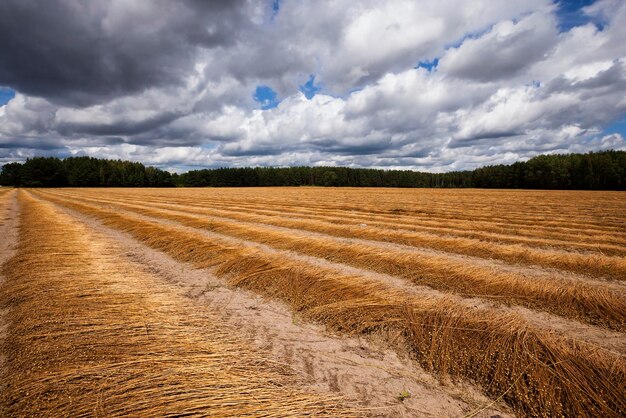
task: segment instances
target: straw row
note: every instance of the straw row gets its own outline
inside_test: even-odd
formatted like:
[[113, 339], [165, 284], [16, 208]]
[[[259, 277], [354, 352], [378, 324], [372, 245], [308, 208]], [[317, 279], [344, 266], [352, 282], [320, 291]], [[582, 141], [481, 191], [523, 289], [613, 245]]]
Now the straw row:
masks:
[[[626, 280], [626, 258], [596, 254], [588, 254], [551, 250], [536, 249], [519, 245], [507, 245], [465, 238], [442, 236], [419, 232], [406, 232], [351, 225], [346, 225], [339, 220], [332, 222], [324, 222], [305, 219], [301, 220], [286, 218], [266, 218], [261, 221], [266, 224], [300, 230], [322, 233], [334, 236], [384, 241], [459, 254], [484, 258], [492, 258], [511, 263], [520, 263], [560, 269], [568, 271], [617, 280]], [[233, 219], [249, 221], [254, 221], [234, 212], [230, 216]]]
[[[341, 212], [330, 214], [324, 214], [317, 210], [301, 209], [290, 211], [286, 211], [281, 208], [269, 209], [257, 206], [239, 205], [221, 205], [215, 202], [211, 202], [210, 209], [214, 215], [221, 216], [226, 213], [244, 214], [252, 217], [261, 215], [265, 217], [274, 218], [288, 217], [296, 219], [307, 219], [335, 223], [340, 219], [344, 225], [358, 226], [364, 223], [368, 226], [402, 232], [425, 232], [431, 234], [473, 239], [490, 242], [509, 244], [517, 244], [535, 248], [558, 249], [567, 251], [578, 250], [588, 252], [596, 252], [608, 255], [621, 255], [626, 254], [626, 241], [617, 236], [597, 235], [571, 235], [549, 234], [521, 228], [505, 231], [493, 225], [481, 228], [474, 222], [467, 222], [464, 226], [457, 222], [441, 222], [433, 226], [431, 221], [423, 221], [413, 218], [402, 220], [396, 216], [374, 215], [353, 215], [349, 213]], [[176, 206], [183, 207], [187, 210], [206, 209], [206, 204], [171, 204], [167, 206]], [[257, 219], [269, 219], [260, 217]]]
[[[491, 221], [464, 220], [458, 219], [436, 220], [429, 216], [403, 215], [405, 209], [395, 209], [391, 213], [363, 212], [364, 207], [357, 211], [347, 211], [321, 207], [309, 208], [305, 201], [299, 206], [268, 204], [261, 200], [252, 202], [248, 199], [222, 199], [212, 195], [210, 199], [202, 198], [202, 192], [192, 199], [187, 196], [178, 196], [169, 191], [156, 195], [172, 203], [178, 203], [190, 208], [208, 206], [222, 210], [273, 216], [278, 215], [293, 217], [303, 217], [308, 219], [329, 220], [340, 218], [353, 223], [364, 223], [397, 229], [417, 230], [440, 234], [444, 234], [499, 241], [508, 240], [526, 245], [559, 245], [571, 248], [579, 247], [589, 250], [594, 250], [593, 244], [599, 245], [603, 252], [605, 247], [610, 250], [626, 244], [626, 239], [619, 229], [610, 233], [587, 224], [582, 228], [570, 224], [562, 231], [555, 227], [544, 227], [534, 224], [532, 229], [528, 227], [528, 223], [516, 227], [509, 223], [504, 224]], [[125, 190], [117, 190], [111, 195], [146, 202], [146, 194], [142, 193], [138, 195], [130, 194]], [[522, 214], [519, 219], [524, 219]]]
[[148, 216], [175, 221], [187, 226], [209, 230], [213, 232], [269, 245], [275, 248], [294, 251], [332, 261], [401, 277], [420, 285], [425, 285], [438, 290], [469, 296], [478, 296], [502, 303], [512, 303], [532, 308], [546, 310], [566, 317], [580, 319], [593, 324], [600, 324], [616, 330], [624, 330], [626, 326], [626, 299], [623, 294], [598, 284], [576, 280], [559, 279], [552, 277], [525, 277], [518, 274], [502, 272], [488, 267], [474, 266], [469, 263], [435, 255], [421, 255], [414, 252], [388, 248], [366, 243], [351, 243], [323, 237], [306, 235], [301, 232], [280, 230], [216, 218], [210, 218], [162, 209], [151, 209], [149, 205], [143, 206], [114, 201], [115, 206]]
[[617, 417], [626, 414], [626, 401], [622, 395], [626, 386], [626, 365], [622, 356], [529, 326], [521, 316], [468, 305], [447, 297], [422, 295], [408, 295], [377, 281], [358, 276], [343, 275], [334, 270], [288, 260], [278, 255], [251, 248], [240, 247], [174, 226], [147, 221], [139, 217], [69, 201], [54, 199], [64, 206], [99, 219], [106, 225], [127, 233], [152, 248], [163, 251], [179, 261], [193, 264], [196, 268], [212, 268], [215, 274], [226, 279], [233, 285], [252, 290], [287, 303], [304, 317], [324, 324], [331, 329], [340, 332], [363, 334], [381, 330], [404, 336], [408, 348], [423, 366], [441, 376], [469, 379], [481, 385], [485, 392], [493, 397], [501, 397], [521, 414], [532, 416], [596, 416]]
[[12, 195], [11, 190], [6, 190], [0, 189], [0, 223], [3, 222], [4, 218], [4, 208], [7, 206], [10, 199]]
[[285, 367], [268, 361], [245, 342], [237, 338], [235, 330], [223, 326], [215, 313], [197, 309], [180, 292], [129, 264], [112, 250], [114, 245], [44, 203], [38, 203], [20, 191], [21, 215], [20, 241], [16, 256], [4, 265], [2, 272], [6, 279], [0, 288], [0, 305], [9, 321], [1, 350], [8, 359], [0, 377], [4, 387], [0, 394], [0, 416], [254, 416], [274, 417], [301, 416], [354, 416], [355, 412], [339, 406], [337, 401], [322, 395], [303, 392], [299, 383]]
[[[288, 205], [279, 205], [261, 200], [250, 204], [250, 199], [221, 199], [217, 196], [213, 196], [209, 199], [201, 197], [205, 194], [195, 189], [193, 199], [186, 195], [180, 196], [168, 190], [159, 192], [145, 191], [135, 194], [125, 190], [110, 191], [109, 195], [141, 203], [165, 202], [181, 205], [187, 209], [204, 208], [208, 207], [230, 213], [312, 219], [332, 222], [339, 219], [350, 224], [368, 223], [368, 225], [397, 230], [429, 232], [435, 234], [479, 239], [498, 242], [513, 243], [539, 247], [550, 247], [568, 249], [581, 249], [587, 251], [600, 251], [606, 254], [622, 254], [626, 241], [621, 229], [610, 234], [605, 231], [597, 231], [591, 226], [585, 223], [584, 228], [573, 229], [571, 225], [560, 233], [556, 227], [545, 228], [533, 223], [533, 228], [528, 228], [528, 223], [516, 227], [509, 223], [505, 224], [486, 221], [452, 219], [444, 220], [436, 220], [430, 217], [411, 216], [401, 215], [405, 211], [399, 209], [390, 214], [358, 211], [345, 211], [322, 207], [310, 208], [305, 202], [295, 207]], [[102, 197], [101, 193], [94, 195], [82, 190], [80, 195]]]
[[[269, 208], [283, 208], [288, 211], [305, 208], [318, 212], [334, 211], [356, 214], [374, 214], [378, 216], [394, 215], [400, 217], [485, 222], [526, 227], [531, 223], [540, 227], [558, 228], [567, 231], [586, 229], [599, 232], [620, 231], [624, 225], [623, 213], [624, 203], [619, 192], [550, 191], [546, 192], [513, 190], [444, 190], [422, 189], [405, 190], [383, 189], [273, 188], [251, 189], [206, 189], [194, 189], [193, 198], [205, 202], [245, 202]], [[141, 192], [141, 196], [157, 196], [163, 194], [162, 190], [146, 190]], [[167, 196], [190, 196], [186, 191], [172, 192], [167, 191]], [[251, 202], [248, 197], [254, 189], [255, 200]], [[602, 206], [602, 216], [596, 211]]]

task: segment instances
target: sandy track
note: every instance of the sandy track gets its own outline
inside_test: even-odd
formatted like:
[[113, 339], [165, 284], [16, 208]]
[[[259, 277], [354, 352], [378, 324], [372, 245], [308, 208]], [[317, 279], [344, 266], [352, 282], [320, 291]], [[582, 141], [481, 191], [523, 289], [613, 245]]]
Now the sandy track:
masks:
[[[7, 191], [3, 190], [0, 195], [0, 238], [0, 267], [15, 254], [15, 247], [18, 241], [19, 211], [18, 205], [15, 198], [17, 193], [15, 190]], [[6, 310], [0, 306], [0, 348], [3, 345], [6, 337], [7, 323]], [[4, 350], [0, 350], [0, 374], [4, 373], [6, 365], [6, 355]], [[5, 280], [0, 268], [0, 289]], [[4, 390], [4, 381], [0, 382], [0, 395]]]
[[152, 416], [169, 414], [235, 416], [353, 416], [356, 411], [340, 406], [334, 397], [304, 390], [296, 377], [284, 366], [268, 359], [264, 352], [252, 347], [229, 326], [222, 324], [216, 312], [207, 307], [201, 311], [183, 295], [181, 290], [136, 267], [115, 250], [115, 242], [44, 203], [36, 201], [20, 191], [21, 215], [20, 239], [16, 255], [2, 266], [6, 279], [0, 289], [0, 305], [7, 310], [8, 326], [2, 348], [8, 360], [1, 376], [6, 385], [0, 397], [1, 416], [57, 416], [78, 415], [101, 416]]
[[[412, 360], [408, 354], [399, 354], [374, 336], [370, 338], [357, 338], [329, 334], [320, 326], [302, 321], [283, 304], [260, 297], [252, 292], [230, 287], [225, 281], [217, 277], [208, 269], [195, 269], [187, 264], [178, 262], [165, 254], [140, 243], [127, 234], [111, 229], [94, 219], [69, 209], [62, 209], [74, 218], [114, 240], [117, 246], [130, 260], [143, 266], [144, 270], [157, 275], [183, 288], [186, 294], [200, 304], [218, 309], [222, 319], [252, 339], [260, 350], [270, 350], [274, 358], [289, 365], [299, 372], [309, 385], [325, 391], [335, 392], [356, 400], [368, 415], [398, 417], [428, 416], [437, 417], [459, 417], [479, 410], [475, 417], [511, 416], [505, 405], [499, 404], [480, 410], [492, 403], [469, 384], [449, 383], [444, 386]], [[402, 391], [408, 391], [412, 396], [400, 402], [397, 397]]]
[[2, 263], [12, 256], [17, 239], [18, 215], [19, 211], [16, 199], [17, 192], [15, 189], [10, 191], [4, 191], [0, 196], [0, 237], [3, 237], [0, 241], [0, 265]]

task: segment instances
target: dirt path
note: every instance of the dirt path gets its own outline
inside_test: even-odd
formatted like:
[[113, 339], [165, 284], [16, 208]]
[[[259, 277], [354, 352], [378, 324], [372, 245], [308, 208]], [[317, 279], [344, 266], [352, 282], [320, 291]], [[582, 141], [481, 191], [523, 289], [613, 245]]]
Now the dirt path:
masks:
[[6, 192], [0, 195], [0, 237], [2, 238], [0, 241], [0, 264], [6, 261], [14, 252], [14, 247], [17, 241], [17, 231], [19, 220], [19, 207], [16, 199], [17, 191], [13, 189], [12, 191]]
[[[149, 216], [105, 204], [91, 203], [95, 206], [109, 209], [121, 214], [131, 215], [139, 219], [169, 226], [192, 233], [199, 233], [209, 238], [227, 242], [238, 247], [245, 246], [258, 249], [264, 252], [280, 255], [299, 262], [334, 270], [341, 274], [355, 275], [379, 281], [409, 294], [429, 296], [442, 296], [444, 293], [425, 286], [418, 286], [398, 277], [374, 272], [287, 250], [281, 250], [259, 243], [184, 225], [177, 221]], [[568, 337], [593, 344], [600, 349], [622, 354], [626, 353], [626, 340], [622, 333], [594, 326], [552, 314], [516, 306], [497, 305], [490, 301], [479, 298], [470, 298], [447, 294], [448, 296], [471, 307], [479, 306], [495, 309], [500, 311], [520, 313], [530, 324], [539, 328], [549, 330]]]
[[[270, 351], [274, 359], [289, 365], [300, 373], [311, 387], [319, 390], [335, 392], [355, 399], [374, 416], [410, 417], [414, 416], [453, 417], [463, 416], [492, 402], [469, 385], [441, 385], [431, 374], [427, 373], [406, 356], [401, 356], [375, 339], [353, 338], [328, 334], [322, 327], [302, 322], [283, 304], [264, 299], [251, 292], [229, 287], [208, 270], [198, 270], [177, 261], [136, 241], [128, 235], [104, 226], [99, 221], [63, 207], [64, 212], [96, 231], [112, 239], [129, 260], [139, 264], [146, 271], [181, 287], [189, 297], [202, 305], [218, 309], [225, 322], [237, 328], [261, 349]], [[496, 409], [488, 408], [475, 415], [479, 417], [510, 416], [505, 406], [498, 405]], [[410, 397], [402, 401], [397, 398], [404, 391], [410, 393]]]
[[[0, 267], [15, 254], [15, 249], [18, 239], [19, 215], [19, 207], [16, 198], [17, 192], [14, 190], [3, 193], [0, 197]], [[0, 307], [0, 346], [1, 348], [6, 337], [7, 322], [5, 310]], [[1, 376], [6, 366], [6, 357], [4, 352], [0, 350], [0, 374]], [[0, 268], [0, 288], [5, 279]], [[4, 389], [4, 382], [0, 382], [0, 395]]]

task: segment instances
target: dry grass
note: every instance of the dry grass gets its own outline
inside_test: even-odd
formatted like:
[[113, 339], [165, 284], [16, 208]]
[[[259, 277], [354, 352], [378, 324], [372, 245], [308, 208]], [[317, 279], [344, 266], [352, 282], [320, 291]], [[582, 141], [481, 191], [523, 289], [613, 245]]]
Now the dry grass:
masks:
[[623, 357], [580, 342], [573, 341], [530, 326], [519, 316], [482, 308], [473, 308], [445, 297], [407, 296], [379, 282], [289, 261], [279, 256], [248, 248], [238, 247], [175, 227], [146, 221], [140, 218], [64, 200], [63, 205], [98, 218], [106, 225], [124, 231], [153, 248], [166, 252], [178, 260], [190, 263], [200, 268], [213, 267], [215, 272], [237, 286], [244, 287], [283, 301], [303, 316], [322, 323], [334, 330], [349, 333], [367, 333], [377, 330], [384, 330], [404, 336], [408, 347], [424, 367], [440, 375], [467, 378], [480, 384], [487, 393], [495, 397], [505, 394], [504, 399], [520, 413], [532, 416], [593, 416], [618, 417], [626, 414], [626, 401], [623, 396], [626, 385], [626, 365]]
[[[608, 255], [626, 255], [626, 237], [602, 232], [595, 234], [591, 231], [574, 230], [569, 233], [560, 233], [551, 228], [535, 227], [531, 229], [526, 226], [514, 228], [511, 225], [472, 221], [420, 219], [414, 216], [410, 217], [398, 215], [405, 211], [397, 208], [393, 215], [348, 212], [323, 208], [316, 209], [281, 207], [273, 209], [249, 203], [249, 201], [225, 202], [214, 200], [204, 202], [200, 199], [186, 199], [176, 198], [169, 193], [165, 194], [167, 203], [163, 203], [162, 199], [155, 202], [148, 202], [141, 195], [127, 194], [122, 191], [111, 195], [122, 195], [124, 200], [163, 208], [180, 209], [189, 212], [228, 217], [245, 221], [270, 223], [274, 220], [288, 216], [294, 219], [316, 220], [333, 223], [340, 221], [345, 225], [358, 226], [365, 222], [368, 226], [403, 232], [426, 232], [432, 234], [468, 238], [507, 244], [519, 244], [531, 247], [568, 250], [577, 250]], [[81, 196], [90, 196], [90, 193], [81, 192]]]
[[[237, 205], [221, 206], [212, 202], [210, 209], [205, 207], [196, 207], [192, 204], [152, 203], [156, 207], [180, 209], [190, 212], [217, 216], [230, 217], [244, 221], [268, 223], [288, 216], [293, 219], [304, 220], [312, 220], [333, 223], [340, 221], [342, 225], [359, 226], [364, 223], [370, 227], [379, 228], [387, 232], [391, 231], [403, 233], [424, 232], [431, 234], [473, 239], [503, 244], [516, 244], [538, 248], [567, 250], [565, 251], [578, 250], [590, 253], [601, 253], [607, 255], [622, 255], [626, 254], [625, 242], [616, 237], [611, 238], [604, 234], [598, 236], [582, 235], [570, 235], [546, 238], [547, 233], [534, 234], [531, 230], [519, 228], [513, 231], [514, 235], [502, 232], [500, 228], [491, 225], [487, 228], [480, 229], [480, 225], [473, 222], [466, 222], [464, 226], [457, 222], [440, 222], [433, 226], [431, 221], [399, 220], [397, 216], [373, 215], [354, 215], [347, 213], [337, 212], [327, 215], [304, 209], [300, 210], [288, 211], [280, 209], [270, 210], [257, 207], [252, 207]], [[611, 239], [618, 244], [606, 243]]]
[[0, 189], [0, 225], [4, 225], [8, 218], [7, 215], [7, 209], [11, 200], [14, 194], [10, 192], [12, 190]]
[[36, 202], [21, 192], [20, 199], [22, 206], [20, 240], [17, 255], [2, 267], [6, 280], [0, 288], [0, 304], [10, 322], [1, 348], [8, 360], [1, 377], [0, 415], [5, 416], [173, 416], [354, 416], [354, 412], [338, 406], [336, 400], [302, 392], [293, 376], [281, 366], [271, 363], [234, 336], [233, 330], [220, 325], [220, 320], [212, 312], [201, 313], [174, 290], [128, 264], [110, 250], [111, 244], [44, 204]]
[[4, 202], [4, 204], [11, 195], [13, 190], [13, 189], [0, 189], [0, 201]]
[[534, 248], [518, 244], [503, 244], [461, 237], [436, 235], [431, 233], [404, 231], [367, 227], [365, 228], [359, 225], [347, 225], [340, 219], [334, 219], [330, 222], [305, 219], [278, 218], [241, 215], [233, 211], [228, 216], [233, 219], [258, 222], [295, 229], [323, 233], [340, 237], [348, 237], [391, 242], [465, 255], [487, 258], [493, 258], [511, 263], [520, 263], [560, 269], [577, 273], [587, 274], [596, 277], [610, 278], [617, 280], [626, 280], [626, 257], [610, 256], [598, 253], [588, 254], [571, 251], [555, 250]]
[[558, 279], [550, 276], [529, 278], [518, 274], [502, 272], [490, 267], [474, 266], [469, 263], [435, 255], [424, 256], [412, 252], [361, 243], [348, 243], [329, 238], [310, 236], [296, 232], [288, 232], [265, 227], [261, 225], [250, 225], [215, 218], [209, 219], [200, 216], [124, 203], [115, 201], [115, 205], [144, 215], [176, 221], [191, 227], [205, 229], [222, 234], [269, 245], [275, 248], [290, 250], [333, 261], [405, 278], [419, 285], [425, 285], [438, 290], [452, 292], [466, 296], [478, 296], [499, 302], [512, 303], [532, 308], [545, 310], [571, 318], [581, 319], [592, 324], [600, 324], [616, 330], [624, 330], [626, 326], [626, 299], [623, 295], [601, 285], [575, 280]]
[[[181, 203], [187, 206], [197, 205], [224, 208], [231, 212], [247, 208], [253, 212], [271, 210], [294, 216], [310, 217], [322, 214], [348, 219], [360, 220], [371, 219], [412, 225], [440, 227], [444, 224], [451, 228], [474, 231], [479, 230], [490, 232], [496, 231], [512, 236], [538, 236], [543, 238], [564, 235], [577, 242], [592, 238], [601, 243], [616, 241], [620, 246], [626, 242], [623, 231], [626, 225], [623, 216], [626, 206], [621, 192], [599, 192], [504, 190], [368, 189], [281, 188], [239, 189], [227, 189], [142, 190], [122, 189], [107, 192], [107, 195], [150, 202], [168, 201]], [[94, 195], [101, 198], [103, 194], [92, 190], [81, 190], [81, 195]]]

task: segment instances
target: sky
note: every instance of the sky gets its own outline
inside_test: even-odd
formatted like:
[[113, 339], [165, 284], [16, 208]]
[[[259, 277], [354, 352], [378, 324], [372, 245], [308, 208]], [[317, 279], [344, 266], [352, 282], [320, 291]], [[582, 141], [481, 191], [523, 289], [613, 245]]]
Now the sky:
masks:
[[254, 0], [155, 0], [149, 1], [103, 0], [92, 2], [77, 0], [2, 0], [0, 10], [0, 164], [38, 156], [90, 156], [138, 161], [173, 171], [208, 167], [329, 165], [442, 172], [524, 160], [539, 154], [579, 152], [626, 148], [626, 1], [620, 0], [471, 0]]

